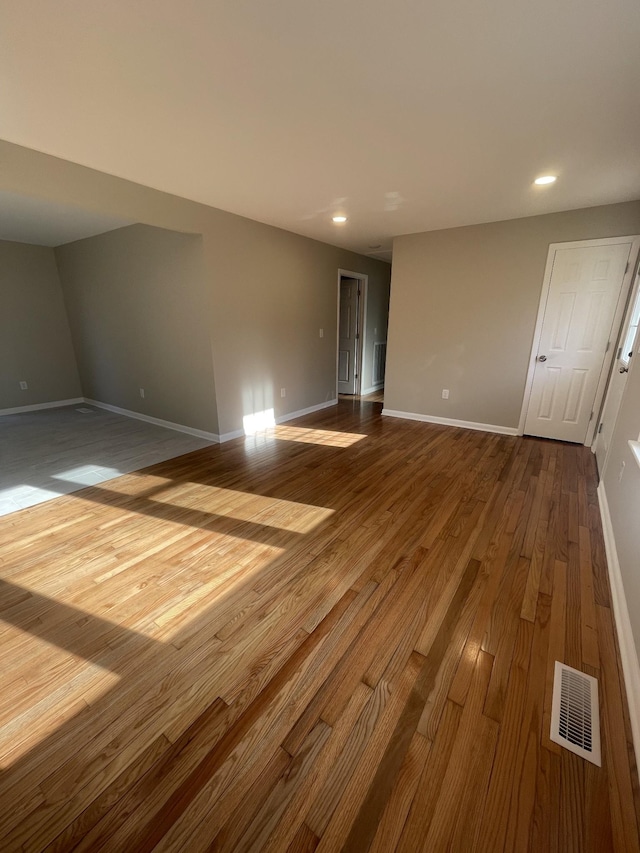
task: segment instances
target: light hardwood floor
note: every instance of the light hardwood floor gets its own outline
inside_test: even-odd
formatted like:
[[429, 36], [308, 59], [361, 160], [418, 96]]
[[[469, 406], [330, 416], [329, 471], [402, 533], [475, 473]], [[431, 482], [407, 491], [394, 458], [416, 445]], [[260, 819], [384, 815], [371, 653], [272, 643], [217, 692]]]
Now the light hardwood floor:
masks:
[[[4, 851], [339, 851], [638, 851], [638, 787], [613, 626], [591, 454], [585, 448], [534, 439], [523, 439], [382, 418], [379, 403], [342, 401], [338, 406], [259, 436], [205, 449], [0, 519], [0, 848]], [[599, 677], [604, 765], [599, 769], [548, 741], [552, 667], [556, 658]]]
[[210, 445], [210, 441], [103, 410], [80, 402], [76, 405], [0, 416], [0, 515], [5, 515], [113, 478], [119, 475]]

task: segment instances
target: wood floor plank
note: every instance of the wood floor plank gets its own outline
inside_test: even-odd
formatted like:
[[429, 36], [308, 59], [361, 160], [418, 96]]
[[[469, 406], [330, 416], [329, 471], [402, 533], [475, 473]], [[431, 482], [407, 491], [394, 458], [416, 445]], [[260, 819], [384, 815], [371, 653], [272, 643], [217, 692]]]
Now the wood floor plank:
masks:
[[[100, 813], [99, 818], [77, 843], [77, 851], [86, 851], [105, 848], [117, 849], [118, 844], [128, 845], [132, 825], [137, 826], [142, 822], [141, 815], [143, 810], [153, 810], [154, 802], [163, 804], [172, 789], [179, 786], [184, 778], [190, 773], [220, 736], [226, 725], [225, 716], [228, 707], [218, 698], [209, 707], [160, 758], [145, 773], [141, 772], [121, 794], [106, 813]], [[109, 788], [103, 796], [110, 797]]]
[[[209, 825], [198, 831], [197, 845], [192, 841], [188, 842], [191, 847], [219, 853], [223, 851], [232, 851], [236, 849], [240, 838], [245, 834], [252, 824], [263, 803], [291, 765], [292, 761], [291, 756], [282, 749], [278, 749], [268, 764], [249, 790], [243, 802], [233, 810], [232, 818], [228, 819], [220, 831], [213, 837], [214, 829]], [[221, 822], [219, 817], [215, 825]]]
[[416, 790], [430, 753], [432, 742], [426, 738], [417, 731], [414, 735], [399, 773], [391, 795], [386, 804], [370, 848], [370, 853], [383, 853], [387, 851], [396, 849], [399, 840]]
[[520, 620], [502, 723], [499, 735], [485, 806], [485, 814], [477, 829], [474, 849], [480, 851], [491, 851], [504, 848], [509, 816], [513, 785], [513, 763], [518, 751], [522, 722], [524, 717], [527, 683], [534, 629], [533, 625], [526, 620]]
[[550, 739], [553, 686], [556, 661], [564, 662], [566, 623], [567, 567], [564, 562], [555, 561], [554, 582], [551, 609], [547, 663], [544, 693], [544, 700], [542, 724], [542, 746], [546, 749], [559, 755], [561, 754], [561, 747]]
[[374, 729], [361, 757], [325, 830], [318, 846], [319, 851], [334, 850], [338, 845], [345, 849], [349, 849], [344, 844], [359, 843], [350, 833], [354, 823], [367, 807], [367, 795], [371, 790], [372, 776], [381, 759], [389, 754], [388, 749], [391, 740], [397, 729], [398, 722], [422, 668], [423, 662], [422, 656], [414, 652], [398, 681], [396, 690], [392, 690], [390, 698]]
[[481, 717], [476, 732], [476, 742], [469, 751], [466, 766], [467, 778], [472, 781], [462, 787], [462, 792], [458, 802], [456, 815], [453, 826], [447, 833], [451, 850], [472, 850], [477, 828], [483, 817], [483, 810], [497, 742], [499, 728], [493, 720]]
[[584, 829], [584, 847], [588, 850], [605, 850], [614, 849], [613, 831], [610, 819], [611, 808], [609, 788], [608, 768], [605, 764], [604, 770], [586, 762], [584, 766], [584, 784], [585, 796], [583, 811], [585, 824]]
[[371, 698], [372, 691], [366, 684], [359, 684], [339, 720], [332, 730], [329, 739], [310, 772], [302, 781], [284, 809], [275, 827], [264, 846], [264, 850], [276, 853], [293, 841], [303, 817], [307, 828], [311, 827], [310, 813], [308, 813], [308, 804], [315, 801], [320, 791], [326, 786], [327, 778], [343, 755], [355, 724], [359, 719], [365, 705]]
[[318, 837], [322, 836], [333, 814], [371, 736], [388, 702], [390, 694], [390, 687], [388, 682], [381, 680], [373, 691], [369, 687], [370, 695], [366, 706], [359, 715], [341, 751], [323, 784], [313, 800], [312, 805], [305, 818], [307, 824]]
[[583, 622], [582, 611], [582, 597], [580, 581], [580, 567], [579, 546], [574, 542], [568, 542], [567, 581], [567, 617], [565, 625], [565, 657], [564, 662], [577, 669], [581, 668], [583, 659], [582, 642], [582, 626]]
[[459, 580], [457, 588], [426, 657], [415, 654], [422, 659], [419, 675], [400, 718], [387, 752], [380, 761], [372, 783], [343, 847], [344, 850], [354, 850], [372, 840], [383, 810], [414, 734], [417, 730], [426, 704], [434, 688], [445, 652], [450, 645], [470, 593], [476, 582], [479, 566], [476, 560], [469, 560], [463, 576]]
[[[493, 664], [492, 656], [482, 651], [478, 655], [475, 673], [462, 715], [457, 735], [435, 807], [428, 833], [419, 849], [423, 851], [442, 849], [454, 835], [456, 820], [466, 822], [472, 815], [458, 811], [463, 801], [463, 793], [473, 786], [473, 800], [483, 799], [486, 781], [491, 765], [486, 760], [488, 753], [493, 753], [498, 726], [483, 715], [481, 711], [484, 704]], [[465, 781], [465, 773], [460, 771], [462, 767], [468, 767], [470, 762], [479, 771], [485, 763], [486, 769]]]
[[319, 840], [307, 826], [303, 823], [291, 843], [287, 849], [287, 853], [314, 853], [317, 847]]
[[454, 743], [455, 743], [462, 714], [462, 707], [452, 702], [447, 702], [440, 725], [427, 762], [419, 781], [407, 819], [404, 826], [396, 849], [405, 853], [413, 853], [420, 848], [429, 828], [445, 774], [449, 765]]
[[593, 569], [590, 555], [591, 551], [589, 533], [588, 528], [579, 526], [579, 552], [581, 608], [581, 636], [582, 662], [599, 670], [600, 662], [597, 634], [595, 603], [593, 588]]
[[512, 807], [509, 813], [506, 831], [506, 849], [512, 849], [527, 846], [530, 836], [535, 800], [535, 770], [540, 759], [542, 724], [544, 696], [543, 687], [546, 673], [550, 627], [551, 598], [540, 593], [534, 629], [529, 664], [527, 689], [521, 722], [521, 727], [512, 769], [514, 777], [511, 798]]
[[279, 780], [243, 835], [232, 848], [239, 853], [257, 849], [265, 849], [265, 843], [275, 829], [287, 807], [306, 778], [331, 734], [331, 728], [320, 720], [305, 740], [299, 752], [291, 762], [286, 774]]
[[542, 747], [536, 773], [536, 783], [534, 808], [532, 817], [529, 850], [541, 850], [558, 853], [559, 849], [560, 798], [558, 794], [561, 784], [561, 755]]
[[509, 677], [511, 669], [511, 662], [515, 646], [515, 642], [521, 617], [522, 605], [526, 582], [530, 572], [530, 560], [520, 557], [517, 564], [509, 573], [512, 578], [511, 587], [508, 591], [508, 595], [503, 596], [498, 602], [502, 613], [503, 624], [499, 640], [495, 649], [495, 660], [487, 693], [484, 709], [484, 714], [498, 722], [502, 720]]
[[488, 578], [475, 560], [470, 560], [474, 573], [477, 571], [474, 582], [463, 605], [452, 631], [447, 633], [445, 641], [450, 642], [444, 653], [437, 649], [437, 657], [441, 658], [438, 671], [418, 724], [418, 731], [431, 741], [435, 738], [456, 670], [460, 663], [460, 658], [467, 642], [470, 629]]

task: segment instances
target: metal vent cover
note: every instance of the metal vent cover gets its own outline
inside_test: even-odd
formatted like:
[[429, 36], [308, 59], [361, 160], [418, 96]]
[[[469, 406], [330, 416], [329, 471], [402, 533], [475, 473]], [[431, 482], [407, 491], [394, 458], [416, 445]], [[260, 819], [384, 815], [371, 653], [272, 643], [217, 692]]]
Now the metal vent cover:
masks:
[[89, 408], [84, 407], [80, 407], [75, 409], [77, 410], [75, 411], [85, 414], [89, 413], [93, 413], [94, 410]]
[[583, 758], [601, 767], [600, 725], [599, 720], [598, 683], [596, 679], [589, 675], [557, 661], [555, 665], [550, 739]]

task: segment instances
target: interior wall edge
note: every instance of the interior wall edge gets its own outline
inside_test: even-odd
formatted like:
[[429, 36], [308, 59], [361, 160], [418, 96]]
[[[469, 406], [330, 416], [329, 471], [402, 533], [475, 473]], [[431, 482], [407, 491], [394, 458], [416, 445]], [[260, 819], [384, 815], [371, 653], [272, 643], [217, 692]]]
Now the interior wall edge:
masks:
[[75, 398], [52, 401], [24, 406], [7, 408], [0, 409], [0, 416], [24, 413], [48, 409], [65, 407], [80, 404], [86, 401], [84, 397], [77, 397]]
[[197, 429], [133, 411], [85, 397], [81, 401], [113, 413], [139, 420], [155, 425], [201, 438], [216, 443], [220, 443], [221, 438], [218, 434]]
[[[338, 399], [336, 398], [302, 409], [281, 415], [275, 418], [275, 424], [281, 424], [287, 422], [338, 404]], [[242, 429], [238, 429], [220, 435], [219, 438], [220, 443], [225, 443], [232, 440], [243, 437], [246, 432]]]
[[517, 427], [509, 427], [447, 418], [384, 408], [381, 414], [391, 417], [449, 426], [486, 432], [515, 436], [519, 435], [519, 431]]

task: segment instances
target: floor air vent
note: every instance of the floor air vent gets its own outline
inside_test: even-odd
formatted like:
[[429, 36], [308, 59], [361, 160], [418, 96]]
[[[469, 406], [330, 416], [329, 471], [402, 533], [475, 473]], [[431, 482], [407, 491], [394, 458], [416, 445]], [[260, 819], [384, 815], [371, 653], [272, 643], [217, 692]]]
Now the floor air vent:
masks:
[[80, 407], [75, 410], [77, 411], [84, 414], [91, 413], [93, 413], [93, 410], [89, 408], [84, 407]]
[[555, 666], [550, 739], [592, 763], [601, 766], [600, 732], [599, 719], [598, 688], [597, 680], [591, 676], [556, 661]]

